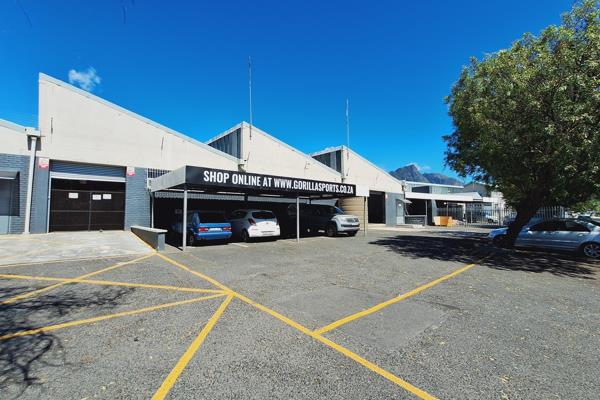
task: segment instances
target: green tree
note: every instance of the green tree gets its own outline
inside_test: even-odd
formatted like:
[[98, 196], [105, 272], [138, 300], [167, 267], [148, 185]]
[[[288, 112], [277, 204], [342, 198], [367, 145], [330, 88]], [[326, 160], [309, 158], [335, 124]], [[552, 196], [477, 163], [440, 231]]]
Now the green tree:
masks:
[[541, 206], [560, 205], [567, 207], [586, 200], [600, 193], [600, 9], [598, 0], [588, 0], [576, 4], [570, 12], [562, 15], [562, 25], [546, 27], [539, 36], [526, 33], [509, 48], [486, 56], [480, 61], [472, 57], [469, 66], [464, 67], [450, 94], [446, 99], [455, 129], [453, 133], [443, 137], [447, 144], [446, 164], [463, 176], [471, 176], [490, 185], [503, 193], [506, 200], [517, 212], [515, 223], [509, 228], [508, 236], [511, 245], [520, 230]]
[[578, 212], [586, 212], [591, 211], [600, 212], [600, 199], [592, 198], [588, 200], [580, 203], [575, 204], [572, 208], [573, 211]]

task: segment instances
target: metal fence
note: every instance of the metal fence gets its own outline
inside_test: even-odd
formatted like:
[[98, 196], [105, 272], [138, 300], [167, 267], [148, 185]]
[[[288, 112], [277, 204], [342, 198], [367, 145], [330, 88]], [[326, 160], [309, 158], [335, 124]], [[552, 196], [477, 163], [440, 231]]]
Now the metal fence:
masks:
[[[473, 226], [506, 226], [512, 222], [516, 216], [516, 211], [509, 207], [501, 207], [495, 205], [472, 203], [468, 203], [463, 205], [449, 205], [438, 207], [432, 216], [447, 216], [452, 217], [456, 225]], [[567, 215], [564, 207], [557, 206], [553, 207], [541, 207], [532, 219], [543, 220], [554, 218], [563, 218]]]
[[427, 216], [425, 215], [405, 215], [404, 218], [404, 224], [409, 225], [427, 225]]

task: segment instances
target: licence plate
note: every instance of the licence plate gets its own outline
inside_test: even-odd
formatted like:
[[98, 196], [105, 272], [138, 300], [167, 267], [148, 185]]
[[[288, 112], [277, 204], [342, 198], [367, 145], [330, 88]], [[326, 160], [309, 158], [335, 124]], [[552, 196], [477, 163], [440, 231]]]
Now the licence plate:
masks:
[[223, 229], [221, 228], [209, 228], [209, 231], [220, 231]]

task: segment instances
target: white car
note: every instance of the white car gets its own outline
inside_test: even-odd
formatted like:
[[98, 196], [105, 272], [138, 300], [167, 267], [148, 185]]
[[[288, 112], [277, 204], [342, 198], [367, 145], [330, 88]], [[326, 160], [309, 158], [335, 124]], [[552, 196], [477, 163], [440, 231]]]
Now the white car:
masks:
[[233, 235], [247, 242], [254, 238], [275, 238], [280, 236], [280, 226], [274, 213], [268, 210], [250, 209], [240, 209], [231, 213], [229, 220], [232, 229]]

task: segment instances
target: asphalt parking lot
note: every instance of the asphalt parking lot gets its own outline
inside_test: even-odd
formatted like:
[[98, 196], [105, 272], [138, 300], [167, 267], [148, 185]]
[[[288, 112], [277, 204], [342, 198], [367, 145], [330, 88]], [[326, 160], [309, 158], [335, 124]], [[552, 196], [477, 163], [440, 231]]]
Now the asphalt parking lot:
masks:
[[297, 245], [293, 240], [189, 248], [185, 253], [173, 250], [164, 253], [0, 266], [0, 398], [41, 399], [130, 399], [134, 398], [211, 399], [324, 399], [402, 399], [407, 398], [502, 399], [596, 398], [599, 391], [600, 265], [585, 263], [569, 255], [491, 249], [479, 232], [405, 232], [371, 231], [367, 237], [307, 238]]

